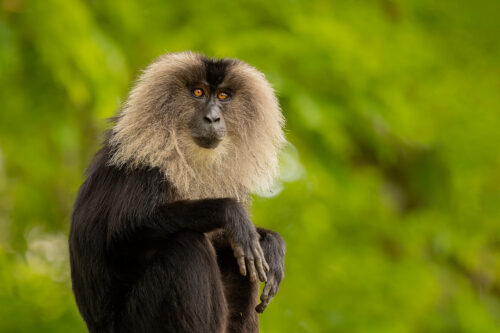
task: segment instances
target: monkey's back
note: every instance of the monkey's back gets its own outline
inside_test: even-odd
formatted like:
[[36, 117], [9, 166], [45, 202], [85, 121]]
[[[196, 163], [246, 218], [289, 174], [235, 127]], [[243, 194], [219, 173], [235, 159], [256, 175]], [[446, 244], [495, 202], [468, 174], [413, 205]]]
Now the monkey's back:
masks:
[[[127, 221], [127, 217], [134, 216], [141, 220], [147, 219], [149, 214], [167, 198], [165, 192], [167, 185], [158, 171], [154, 169], [146, 169], [129, 171], [108, 165], [109, 149], [105, 146], [96, 155], [87, 172], [87, 177], [80, 189], [74, 206], [69, 237], [71, 276], [76, 302], [83, 317], [92, 331], [107, 330], [114, 319], [118, 304], [123, 303], [122, 299], [128, 284], [132, 283], [140, 275], [142, 254], [148, 251], [147, 246], [138, 242], [134, 244], [114, 244], [113, 234], [136, 229], [132, 220]], [[117, 230], [123, 225], [127, 226], [122, 230]], [[142, 246], [144, 251], [137, 251]]]

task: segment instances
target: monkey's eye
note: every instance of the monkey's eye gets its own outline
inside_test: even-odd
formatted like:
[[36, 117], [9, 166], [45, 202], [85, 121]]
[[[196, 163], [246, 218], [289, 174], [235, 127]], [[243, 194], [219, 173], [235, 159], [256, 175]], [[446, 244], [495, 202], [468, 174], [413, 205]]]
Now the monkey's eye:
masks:
[[193, 91], [194, 96], [199, 97], [203, 96], [204, 94], [204, 93], [203, 89], [199, 88], [195, 88]]
[[229, 96], [226, 92], [220, 91], [222, 92], [219, 92], [217, 96], [219, 100], [226, 100]]

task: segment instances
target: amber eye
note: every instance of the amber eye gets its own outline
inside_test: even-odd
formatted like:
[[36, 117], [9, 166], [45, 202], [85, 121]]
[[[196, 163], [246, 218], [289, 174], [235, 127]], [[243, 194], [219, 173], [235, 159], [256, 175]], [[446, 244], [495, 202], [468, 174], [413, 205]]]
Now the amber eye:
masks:
[[203, 89], [199, 88], [197, 88], [193, 90], [193, 94], [197, 97], [200, 97], [204, 95], [204, 93]]
[[217, 96], [219, 100], [224, 100], [228, 98], [230, 96], [227, 93], [223, 92], [219, 92]]

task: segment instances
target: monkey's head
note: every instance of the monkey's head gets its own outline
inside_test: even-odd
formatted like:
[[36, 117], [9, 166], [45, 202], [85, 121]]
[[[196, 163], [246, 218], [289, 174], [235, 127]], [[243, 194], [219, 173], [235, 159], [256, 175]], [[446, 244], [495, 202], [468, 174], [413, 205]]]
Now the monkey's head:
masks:
[[286, 142], [282, 130], [284, 120], [278, 102], [270, 85], [262, 73], [244, 62], [234, 59], [209, 59], [199, 54], [184, 52], [161, 56], [145, 70], [132, 90], [125, 105], [117, 119], [110, 138], [114, 153], [109, 163], [123, 167], [135, 168], [142, 167], [156, 167], [163, 171], [184, 198], [195, 198], [229, 196], [245, 197], [249, 192], [262, 192], [269, 189], [276, 171], [278, 150]]

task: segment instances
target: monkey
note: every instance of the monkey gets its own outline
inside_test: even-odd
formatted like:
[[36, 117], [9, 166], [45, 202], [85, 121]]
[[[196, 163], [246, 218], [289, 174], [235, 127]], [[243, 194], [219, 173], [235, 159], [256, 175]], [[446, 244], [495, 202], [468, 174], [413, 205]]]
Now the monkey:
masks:
[[[230, 58], [214, 59], [192, 51], [161, 55], [142, 72], [117, 115], [112, 119], [101, 146], [86, 172], [86, 177], [78, 192], [71, 219], [69, 242], [72, 288], [78, 308], [90, 332], [258, 332], [258, 313], [262, 313], [277, 292], [284, 275], [285, 243], [279, 234], [270, 230], [255, 227], [249, 216], [251, 194], [269, 191], [277, 174], [278, 153], [286, 142], [284, 134], [284, 117], [273, 89], [262, 73], [243, 61]], [[265, 282], [259, 303], [259, 282]]]

